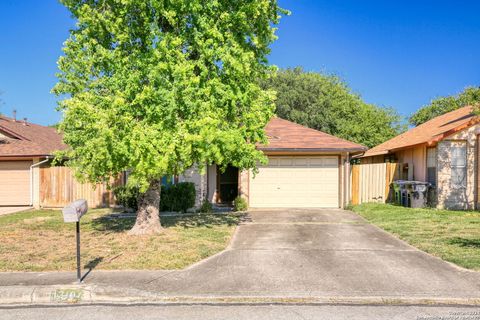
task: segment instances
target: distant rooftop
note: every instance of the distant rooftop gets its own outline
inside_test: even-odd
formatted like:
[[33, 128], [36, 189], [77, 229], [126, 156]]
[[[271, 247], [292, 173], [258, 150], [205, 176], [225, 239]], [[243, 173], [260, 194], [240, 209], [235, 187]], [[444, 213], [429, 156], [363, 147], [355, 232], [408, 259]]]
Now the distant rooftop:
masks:
[[0, 157], [7, 157], [42, 156], [52, 155], [56, 151], [65, 149], [66, 145], [62, 141], [62, 137], [55, 128], [48, 127], [31, 123], [23, 120], [15, 120], [12, 118], [0, 116]]

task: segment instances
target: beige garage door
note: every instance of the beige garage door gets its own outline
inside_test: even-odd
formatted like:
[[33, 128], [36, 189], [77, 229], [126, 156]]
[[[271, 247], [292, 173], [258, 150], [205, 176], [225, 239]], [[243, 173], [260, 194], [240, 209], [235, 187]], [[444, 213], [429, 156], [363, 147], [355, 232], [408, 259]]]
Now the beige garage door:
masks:
[[30, 167], [33, 163], [30, 161], [0, 161], [0, 205], [30, 205]]
[[339, 163], [337, 156], [323, 156], [321, 157], [269, 157], [269, 162], [267, 166], [260, 167], [258, 174], [254, 177], [250, 175], [249, 205], [255, 208], [270, 207], [314, 207], [339, 208]]

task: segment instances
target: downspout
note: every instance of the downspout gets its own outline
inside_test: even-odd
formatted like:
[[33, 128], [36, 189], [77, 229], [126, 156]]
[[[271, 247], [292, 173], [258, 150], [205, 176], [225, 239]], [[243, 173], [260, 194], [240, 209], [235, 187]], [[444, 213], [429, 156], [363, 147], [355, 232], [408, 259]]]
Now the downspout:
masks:
[[350, 184], [349, 186], [350, 178], [350, 155], [348, 151], [346, 155], [345, 172], [345, 181], [344, 186], [345, 184], [345, 190], [344, 195], [345, 193], [344, 200], [344, 208], [347, 207], [350, 201], [350, 194], [349, 196], [350, 190]]
[[45, 160], [42, 161], [31, 165], [30, 168], [30, 206], [33, 206], [33, 192], [34, 188], [33, 170], [34, 167], [37, 167], [44, 163], [48, 162], [50, 159], [50, 157], [48, 155]]

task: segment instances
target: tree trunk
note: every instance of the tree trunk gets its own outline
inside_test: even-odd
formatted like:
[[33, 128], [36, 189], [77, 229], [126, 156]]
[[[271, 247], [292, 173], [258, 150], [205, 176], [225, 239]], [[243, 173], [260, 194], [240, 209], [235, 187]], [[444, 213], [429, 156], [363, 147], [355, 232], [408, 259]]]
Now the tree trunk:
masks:
[[127, 233], [130, 235], [148, 235], [157, 234], [162, 231], [162, 227], [160, 223], [159, 210], [161, 189], [160, 188], [160, 181], [154, 178], [151, 182], [149, 187], [145, 193], [140, 195], [138, 201], [138, 207], [137, 216], [135, 224], [132, 229]]

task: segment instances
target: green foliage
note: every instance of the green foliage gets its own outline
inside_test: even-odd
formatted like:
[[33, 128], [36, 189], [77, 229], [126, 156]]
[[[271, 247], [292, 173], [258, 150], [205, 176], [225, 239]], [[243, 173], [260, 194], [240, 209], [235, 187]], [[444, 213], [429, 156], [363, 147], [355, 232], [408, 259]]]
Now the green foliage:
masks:
[[162, 186], [161, 192], [162, 196], [160, 202], [160, 208], [162, 211], [185, 212], [190, 208], [194, 207], [195, 203], [196, 194], [195, 189], [195, 185], [190, 182], [182, 182], [169, 186]]
[[455, 110], [468, 105], [478, 105], [480, 102], [480, 87], [466, 87], [464, 91], [454, 96], [442, 97], [432, 100], [429, 105], [424, 106], [412, 115], [409, 119], [410, 124], [417, 126], [436, 117], [441, 115]]
[[237, 196], [234, 201], [233, 206], [234, 204], [233, 210], [236, 211], [245, 211], [248, 209], [248, 205], [246, 200], [242, 197], [241, 196]]
[[114, 188], [113, 187], [113, 192], [118, 204], [119, 203], [125, 208], [131, 209], [136, 211], [138, 208], [138, 206], [139, 188], [135, 186], [126, 185], [128, 186], [118, 186]]
[[145, 191], [150, 181], [166, 174], [178, 174], [195, 164], [203, 165], [214, 163], [224, 166], [228, 164], [241, 168], [254, 168], [258, 161], [266, 162], [265, 156], [254, 147], [256, 143], [266, 142], [264, 128], [274, 112], [274, 92], [260, 88], [257, 79], [266, 79], [274, 68], [268, 65], [267, 57], [270, 52], [270, 46], [276, 38], [274, 33], [281, 14], [288, 13], [278, 7], [276, 0], [236, 0], [214, 1], [192, 0], [162, 1], [152, 0], [60, 0], [70, 10], [77, 23], [63, 47], [64, 56], [58, 59], [58, 82], [52, 91], [63, 98], [57, 107], [64, 113], [60, 128], [70, 149], [59, 155], [70, 158], [68, 165], [76, 169], [78, 179], [97, 182], [126, 170], [131, 170], [130, 181]]
[[322, 74], [314, 72], [305, 72], [302, 68], [298, 67], [293, 69], [280, 70], [275, 77], [261, 81], [263, 88], [277, 91], [276, 113], [279, 117], [346, 139], [371, 147], [379, 144], [406, 130], [406, 126], [402, 123], [402, 119], [394, 109], [388, 108], [381, 108], [374, 105], [365, 103], [360, 97], [352, 92], [344, 81], [335, 76]]
[[213, 213], [213, 208], [212, 203], [207, 200], [205, 200], [202, 204], [199, 210], [200, 210], [201, 213]]
[[[184, 182], [168, 186], [162, 186], [162, 196], [160, 200], [160, 208], [162, 211], [185, 212], [190, 208], [194, 207], [195, 203], [195, 187], [193, 183], [188, 182]], [[127, 185], [125, 186], [118, 186], [113, 189], [114, 194], [119, 204], [126, 208], [132, 209], [136, 211], [138, 208], [138, 199], [140, 194], [140, 190], [138, 186]], [[209, 213], [210, 211], [201, 211]]]

